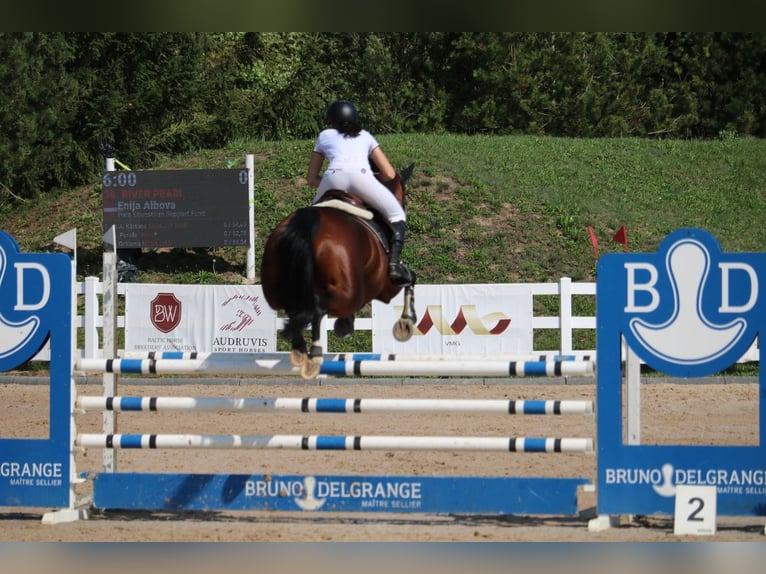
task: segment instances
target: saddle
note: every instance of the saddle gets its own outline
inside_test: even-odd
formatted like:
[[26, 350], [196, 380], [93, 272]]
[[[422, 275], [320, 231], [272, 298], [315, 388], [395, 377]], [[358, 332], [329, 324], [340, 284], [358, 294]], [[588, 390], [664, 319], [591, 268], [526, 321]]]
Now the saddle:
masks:
[[391, 228], [386, 221], [378, 212], [367, 205], [356, 195], [340, 190], [327, 190], [313, 207], [318, 207], [338, 209], [358, 218], [359, 221], [369, 228], [378, 239], [382, 245], [386, 253], [389, 253], [390, 247]]

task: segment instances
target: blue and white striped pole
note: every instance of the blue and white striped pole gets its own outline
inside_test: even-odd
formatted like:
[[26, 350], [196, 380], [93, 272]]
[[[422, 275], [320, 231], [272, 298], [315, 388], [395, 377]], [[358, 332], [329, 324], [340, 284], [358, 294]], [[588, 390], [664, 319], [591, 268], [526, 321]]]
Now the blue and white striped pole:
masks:
[[[320, 368], [320, 374], [339, 376], [463, 376], [496, 377], [557, 377], [561, 376], [584, 377], [593, 375], [595, 367], [593, 361], [509, 361], [499, 360], [477, 361], [462, 360], [442, 361], [385, 361], [355, 360], [351, 361], [324, 361]], [[228, 374], [295, 374], [299, 370], [290, 364], [288, 359], [263, 359], [256, 355], [232, 355], [211, 355], [203, 359], [87, 359], [78, 359], [75, 370], [85, 372], [100, 372], [126, 374], [180, 374], [203, 373]]]
[[77, 398], [76, 408], [85, 411], [212, 411], [221, 412], [230, 411], [312, 413], [448, 413], [475, 414], [548, 415], [593, 414], [593, 402], [581, 400], [513, 400], [491, 399], [411, 399], [393, 398], [387, 399], [365, 398], [235, 398], [213, 397], [176, 397], [82, 396]]
[[75, 445], [84, 448], [131, 449], [176, 449], [180, 448], [203, 449], [280, 449], [303, 450], [384, 450], [417, 451], [472, 451], [528, 453], [554, 453], [593, 452], [593, 438], [554, 438], [399, 436], [270, 435], [214, 435], [192, 434], [78, 434]]

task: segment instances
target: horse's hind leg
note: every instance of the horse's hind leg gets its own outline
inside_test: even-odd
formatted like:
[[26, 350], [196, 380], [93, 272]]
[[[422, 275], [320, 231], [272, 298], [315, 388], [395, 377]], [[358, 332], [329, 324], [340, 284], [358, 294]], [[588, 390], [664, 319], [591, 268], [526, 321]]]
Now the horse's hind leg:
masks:
[[291, 347], [290, 360], [292, 365], [300, 367], [308, 360], [308, 351], [306, 342], [301, 332], [293, 332], [291, 339]]
[[308, 353], [307, 344], [304, 335], [304, 330], [308, 322], [308, 315], [300, 313], [293, 313], [288, 315], [288, 319], [283, 332], [283, 336], [290, 341], [291, 348], [290, 357], [291, 364], [295, 366], [301, 366], [306, 362]]
[[345, 317], [337, 318], [334, 325], [334, 331], [336, 335], [340, 338], [344, 339], [350, 337], [354, 332], [354, 324], [355, 318], [353, 315], [349, 317]]
[[311, 323], [312, 343], [311, 347], [308, 353], [308, 358], [305, 363], [301, 366], [301, 374], [302, 378], [308, 380], [313, 379], [319, 374], [323, 358], [323, 349], [320, 342], [320, 330], [321, 322], [324, 312], [318, 312], [313, 318]]

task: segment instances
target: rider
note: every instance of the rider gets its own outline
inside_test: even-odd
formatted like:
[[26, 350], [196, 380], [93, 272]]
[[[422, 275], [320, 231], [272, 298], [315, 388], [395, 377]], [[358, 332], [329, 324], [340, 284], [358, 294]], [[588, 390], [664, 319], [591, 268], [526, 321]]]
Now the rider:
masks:
[[[310, 158], [307, 178], [309, 186], [318, 188], [313, 203], [317, 202], [328, 189], [343, 190], [356, 195], [383, 215], [392, 229], [392, 243], [389, 258], [389, 279], [396, 284], [411, 282], [411, 273], [400, 260], [406, 228], [406, 214], [395, 197], [381, 182], [395, 179], [395, 170], [375, 139], [369, 132], [363, 129], [356, 109], [350, 101], [338, 100], [328, 105], [325, 120], [329, 128], [320, 131]], [[319, 172], [326, 158], [330, 163], [320, 179]], [[369, 165], [376, 165], [380, 173], [377, 177]]]

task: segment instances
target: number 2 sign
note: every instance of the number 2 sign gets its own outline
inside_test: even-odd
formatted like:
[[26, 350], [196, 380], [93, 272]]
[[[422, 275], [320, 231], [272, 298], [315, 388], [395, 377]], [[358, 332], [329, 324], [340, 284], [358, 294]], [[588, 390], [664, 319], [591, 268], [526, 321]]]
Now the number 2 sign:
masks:
[[716, 531], [716, 486], [688, 485], [678, 485], [676, 489], [674, 527], [674, 535], [714, 535]]

